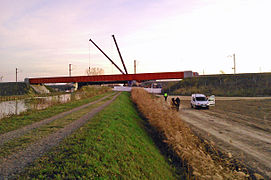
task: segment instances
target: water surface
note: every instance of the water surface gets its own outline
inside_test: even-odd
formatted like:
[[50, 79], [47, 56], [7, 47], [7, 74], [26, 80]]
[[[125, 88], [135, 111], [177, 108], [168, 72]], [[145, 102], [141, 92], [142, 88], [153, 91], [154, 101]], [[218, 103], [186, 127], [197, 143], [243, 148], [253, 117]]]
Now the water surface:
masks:
[[80, 99], [80, 96], [78, 95], [73, 96], [70, 94], [63, 94], [63, 95], [44, 97], [34, 97], [36, 98], [17, 100], [0, 102], [0, 119], [1, 119], [8, 116], [14, 115], [18, 115], [28, 110], [37, 110], [44, 109], [50, 106], [61, 103], [66, 103], [70, 101], [71, 101], [72, 98], [79, 99]]

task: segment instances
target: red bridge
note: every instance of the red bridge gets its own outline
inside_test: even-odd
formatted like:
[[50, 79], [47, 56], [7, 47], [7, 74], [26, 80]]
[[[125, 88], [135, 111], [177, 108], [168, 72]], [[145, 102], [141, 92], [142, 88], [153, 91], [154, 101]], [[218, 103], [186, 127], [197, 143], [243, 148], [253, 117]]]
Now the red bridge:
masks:
[[130, 74], [112, 75], [106, 75], [86, 76], [81, 76], [61, 77], [51, 77], [31, 78], [25, 80], [32, 84], [55, 83], [66, 83], [75, 82], [82, 83], [95, 84], [116, 83], [121, 83], [134, 80], [137, 81], [155, 80], [168, 79], [182, 79], [188, 77], [192, 77], [193, 75], [192, 71], [184, 71], [182, 72], [171, 72], [151, 73]]
[[115, 38], [113, 34], [112, 36], [116, 46], [122, 63], [125, 70], [125, 74], [114, 62], [94, 41], [90, 39], [89, 41], [114, 65], [122, 74], [118, 75], [107, 75], [89, 76], [57, 77], [30, 78], [25, 80], [26, 81], [27, 81], [31, 84], [55, 83], [80, 83], [81, 85], [90, 84], [95, 84], [116, 83], [125, 83], [129, 81], [133, 81], [133, 80], [141, 82], [142, 81], [151, 80], [172, 79], [182, 79], [187, 77], [191, 77], [197, 75], [197, 73], [193, 73], [192, 71], [176, 72], [170, 72], [152, 73], [130, 74], [128, 74], [127, 70], [125, 65]]

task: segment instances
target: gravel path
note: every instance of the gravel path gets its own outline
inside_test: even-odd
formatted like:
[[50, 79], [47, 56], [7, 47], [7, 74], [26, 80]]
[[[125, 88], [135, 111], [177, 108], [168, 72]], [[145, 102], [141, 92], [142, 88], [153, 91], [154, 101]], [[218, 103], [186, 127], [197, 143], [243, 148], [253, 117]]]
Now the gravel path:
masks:
[[23, 135], [33, 129], [41, 127], [41, 126], [49, 123], [55, 120], [63, 117], [68, 115], [72, 113], [80, 110], [84, 108], [97, 103], [110, 96], [111, 96], [111, 94], [106, 96], [100, 99], [93, 102], [91, 102], [87, 104], [77, 107], [68, 111], [61, 113], [49, 118], [43, 120], [29, 125], [23, 127], [19, 129], [17, 129], [13, 131], [8, 132], [4, 134], [0, 135], [0, 146], [9, 141], [15, 138], [17, 138]]
[[6, 179], [11, 178], [16, 174], [22, 172], [26, 166], [30, 165], [32, 162], [46, 153], [52, 148], [60, 143], [64, 138], [68, 136], [72, 133], [77, 129], [82, 126], [91, 118], [96, 114], [102, 110], [112, 102], [113, 102], [120, 93], [116, 94], [113, 98], [102, 105], [92, 110], [77, 120], [66, 126], [62, 129], [30, 145], [25, 149], [19, 152], [13, 154], [5, 158], [1, 159], [0, 160], [1, 164], [0, 165], [0, 179]]

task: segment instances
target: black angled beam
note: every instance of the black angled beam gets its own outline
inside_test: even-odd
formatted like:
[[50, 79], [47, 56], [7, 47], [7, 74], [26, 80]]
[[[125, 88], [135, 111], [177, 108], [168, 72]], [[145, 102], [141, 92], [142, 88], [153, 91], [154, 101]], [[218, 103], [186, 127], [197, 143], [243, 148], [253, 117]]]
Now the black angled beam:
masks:
[[98, 46], [99, 45], [96, 45], [90, 38], [89, 41], [93, 43], [95, 47], [96, 46], [107, 58], [108, 59], [109, 59], [114, 66], [123, 74], [125, 74], [113, 61], [113, 60], [106, 55]]
[[114, 35], [112, 35], [113, 38], [118, 51], [121, 61], [125, 70], [126, 74], [128, 74], [127, 70], [125, 65], [121, 54], [119, 48], [117, 44], [117, 42]]

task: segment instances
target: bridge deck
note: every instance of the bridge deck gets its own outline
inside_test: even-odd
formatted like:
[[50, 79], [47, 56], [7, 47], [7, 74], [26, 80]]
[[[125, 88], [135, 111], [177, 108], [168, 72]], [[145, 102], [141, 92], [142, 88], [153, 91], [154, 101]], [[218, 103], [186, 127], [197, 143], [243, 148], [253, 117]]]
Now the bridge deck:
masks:
[[192, 71], [184, 71], [182, 72], [171, 72], [151, 73], [130, 74], [112, 75], [105, 75], [85, 76], [81, 76], [61, 77], [48, 77], [34, 78], [30, 78], [28, 79], [30, 84], [34, 84], [53, 83], [60, 83], [81, 82], [119, 82], [136, 80], [137, 81], [151, 80], [168, 79], [182, 79], [188, 77], [192, 77]]

